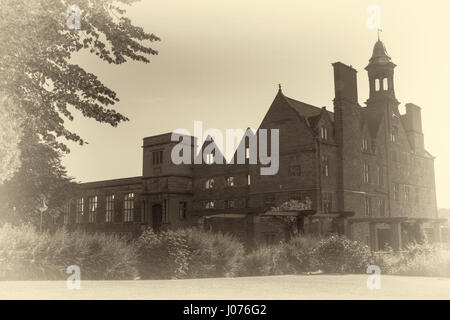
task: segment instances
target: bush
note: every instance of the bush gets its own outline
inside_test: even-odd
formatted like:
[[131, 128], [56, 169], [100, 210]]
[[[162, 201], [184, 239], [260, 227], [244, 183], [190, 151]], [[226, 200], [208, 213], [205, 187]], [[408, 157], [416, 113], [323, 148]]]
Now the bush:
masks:
[[0, 228], [0, 280], [64, 280], [68, 278], [66, 271], [68, 266], [73, 265], [79, 266], [81, 271], [81, 279], [89, 279], [93, 280], [102, 279], [108, 280], [115, 279], [133, 279], [137, 276], [136, 263], [136, 255], [134, 249], [121, 239], [110, 236], [77, 232], [69, 233], [64, 230], [57, 230], [53, 235], [47, 232], [39, 233], [31, 226], [13, 227], [9, 225], [5, 225]]
[[414, 244], [407, 246], [405, 250], [393, 257], [386, 255], [383, 256], [385, 265], [387, 265], [387, 272], [392, 274], [412, 276], [435, 276], [450, 277], [450, 250], [446, 250], [441, 246], [436, 244], [432, 245], [424, 243], [426, 244]]
[[299, 274], [317, 271], [318, 267], [318, 263], [315, 251], [316, 248], [320, 242], [320, 239], [315, 237], [302, 235], [300, 236], [296, 236], [289, 240], [285, 247], [286, 252], [287, 262], [291, 269], [294, 273]]
[[333, 235], [328, 238], [321, 240], [314, 253], [317, 259], [318, 266], [323, 272], [330, 273], [365, 273], [369, 265], [373, 264], [373, 257], [371, 251], [368, 246], [364, 245], [357, 241], [353, 241], [341, 236]]
[[172, 279], [233, 276], [237, 274], [243, 259], [244, 249], [242, 244], [232, 236], [219, 233], [206, 232], [199, 229], [194, 228], [190, 229], [182, 229], [174, 231], [165, 231], [155, 234], [151, 229], [145, 230], [136, 243], [139, 256], [139, 272], [142, 278], [149, 279]]
[[260, 247], [246, 256], [242, 273], [243, 275], [254, 276], [276, 275], [287, 274], [300, 274], [308, 272], [316, 271], [317, 267], [317, 263], [314, 250], [320, 239], [308, 236], [297, 236], [292, 238], [286, 243], [281, 243], [276, 245]]
[[245, 258], [243, 268], [241, 274], [245, 276], [258, 276], [279, 275], [292, 273], [287, 263], [285, 244], [277, 244], [279, 245], [268, 246], [264, 246], [257, 249], [248, 254]]

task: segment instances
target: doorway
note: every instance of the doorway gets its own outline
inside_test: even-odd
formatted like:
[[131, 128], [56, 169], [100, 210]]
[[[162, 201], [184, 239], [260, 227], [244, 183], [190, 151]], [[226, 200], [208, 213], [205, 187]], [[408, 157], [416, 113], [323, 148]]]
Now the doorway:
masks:
[[161, 204], [154, 204], [152, 207], [152, 227], [154, 231], [155, 232], [159, 232], [161, 228], [162, 222], [162, 208]]

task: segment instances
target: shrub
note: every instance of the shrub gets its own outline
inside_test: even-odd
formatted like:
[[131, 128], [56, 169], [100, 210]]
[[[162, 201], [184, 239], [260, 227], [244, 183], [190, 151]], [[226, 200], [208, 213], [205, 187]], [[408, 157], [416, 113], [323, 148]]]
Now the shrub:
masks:
[[285, 244], [282, 243], [277, 245], [267, 246], [263, 246], [255, 250], [248, 254], [245, 258], [243, 267], [242, 271], [242, 275], [247, 276], [260, 276], [277, 275], [288, 274], [292, 272], [289, 267], [287, 260]]
[[318, 245], [320, 243], [320, 239], [312, 236], [299, 235], [290, 239], [289, 241], [285, 246], [287, 261], [290, 270], [297, 274], [316, 271], [318, 268], [318, 263], [317, 258], [315, 253], [315, 249]]
[[189, 258], [189, 252], [185, 237], [180, 232], [170, 231], [165, 231], [157, 234], [151, 229], [147, 229], [142, 234], [137, 241], [136, 244], [139, 260], [139, 265], [138, 267], [141, 278], [148, 279], [175, 279], [184, 278], [187, 274]]
[[323, 271], [327, 273], [365, 273], [367, 267], [373, 263], [373, 256], [368, 246], [364, 245], [357, 241], [350, 240], [342, 236], [333, 235], [328, 238], [321, 240], [318, 246], [315, 250], [315, 254], [318, 263], [318, 267]]
[[450, 277], [450, 250], [446, 250], [441, 246], [436, 244], [432, 245], [424, 243], [426, 244], [414, 244], [407, 246], [405, 250], [399, 254], [398, 254], [396, 259], [390, 260], [386, 257], [385, 258], [389, 263], [389, 273], [401, 275], [416, 276], [437, 276]]
[[68, 276], [66, 272], [68, 266], [73, 265], [79, 266], [81, 271], [81, 279], [134, 279], [137, 275], [135, 266], [136, 262], [136, 255], [134, 249], [121, 239], [110, 236], [77, 232], [69, 233], [64, 230], [57, 230], [53, 235], [46, 232], [40, 233], [30, 226], [13, 227], [9, 225], [5, 225], [0, 228], [0, 279], [5, 280], [65, 280]]
[[242, 263], [244, 251], [243, 245], [238, 240], [231, 236], [219, 233], [213, 233], [194, 228], [190, 229], [182, 229], [174, 231], [165, 231], [155, 234], [151, 229], [145, 230], [136, 243], [139, 256], [139, 272], [141, 276], [146, 279], [171, 279], [232, 276], [236, 275]]
[[244, 248], [242, 243], [234, 237], [227, 234], [207, 232], [195, 228], [191, 229], [187, 229], [183, 231], [186, 236], [187, 243], [190, 253], [188, 273], [188, 278], [223, 277], [231, 277], [237, 275], [241, 267], [244, 256]]

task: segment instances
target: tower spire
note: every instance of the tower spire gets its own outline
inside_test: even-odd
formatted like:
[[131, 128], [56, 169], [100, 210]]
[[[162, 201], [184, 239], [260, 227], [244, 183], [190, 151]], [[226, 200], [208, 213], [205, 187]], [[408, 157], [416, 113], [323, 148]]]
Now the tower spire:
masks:
[[382, 32], [382, 29], [377, 29], [378, 37], [378, 41], [380, 41], [380, 32]]

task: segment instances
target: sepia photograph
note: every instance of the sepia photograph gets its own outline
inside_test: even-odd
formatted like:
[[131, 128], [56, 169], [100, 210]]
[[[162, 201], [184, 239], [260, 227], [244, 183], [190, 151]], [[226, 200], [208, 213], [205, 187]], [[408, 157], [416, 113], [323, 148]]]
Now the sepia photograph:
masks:
[[282, 309], [306, 307], [307, 301], [350, 300], [450, 300], [450, 156], [447, 94], [450, 76], [450, 2], [443, 0], [419, 1], [353, 0], [0, 0], [0, 300], [66, 300], [140, 300], [143, 310], [154, 308], [174, 318], [277, 318]]

